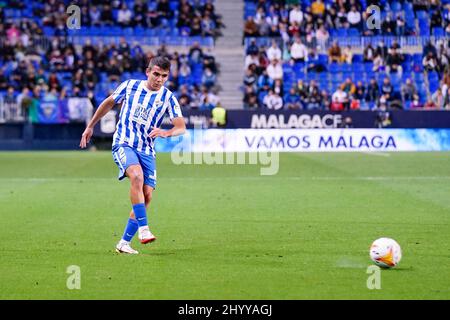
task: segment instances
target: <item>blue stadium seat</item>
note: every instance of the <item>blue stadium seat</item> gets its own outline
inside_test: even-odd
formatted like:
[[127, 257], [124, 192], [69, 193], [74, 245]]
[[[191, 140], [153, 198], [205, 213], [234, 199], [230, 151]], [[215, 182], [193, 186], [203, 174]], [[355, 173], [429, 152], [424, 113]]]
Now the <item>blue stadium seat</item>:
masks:
[[353, 55], [353, 57], [352, 62], [355, 63], [362, 63], [363, 61], [363, 56], [360, 54], [357, 54]]
[[329, 63], [329, 72], [333, 74], [341, 71], [340, 70], [339, 64], [335, 63], [331, 63], [330, 65]]
[[348, 73], [352, 72], [353, 68], [352, 70], [352, 65], [345, 63], [346, 64], [342, 64], [341, 67], [342, 72], [347, 73]]
[[439, 36], [444, 36], [445, 34], [444, 29], [441, 27], [434, 27], [433, 30], [433, 35], [436, 36], [441, 37]]
[[428, 20], [429, 16], [428, 18], [428, 13], [425, 11], [421, 10], [416, 12], [416, 15], [419, 20]]
[[365, 73], [364, 72], [364, 64], [360, 62], [356, 62], [354, 63], [353, 64], [353, 68], [354, 72], [361, 74]]
[[349, 28], [348, 31], [348, 36], [351, 37], [359, 37], [360, 35], [360, 33], [358, 29], [354, 28]]
[[337, 29], [337, 36], [340, 37], [346, 37], [348, 36], [347, 29], [339, 28], [341, 29]]
[[366, 72], [367, 73], [371, 73], [373, 72], [373, 68], [374, 66], [372, 62], [368, 62], [364, 63], [364, 68]]
[[328, 64], [328, 55], [326, 54], [319, 54], [319, 62], [324, 64]]
[[423, 36], [428, 36], [430, 32], [430, 29], [428, 20], [419, 20], [419, 25], [420, 35]]
[[392, 1], [391, 6], [392, 11], [397, 12], [401, 11], [402, 9], [402, 5], [398, 2], [393, 2]]

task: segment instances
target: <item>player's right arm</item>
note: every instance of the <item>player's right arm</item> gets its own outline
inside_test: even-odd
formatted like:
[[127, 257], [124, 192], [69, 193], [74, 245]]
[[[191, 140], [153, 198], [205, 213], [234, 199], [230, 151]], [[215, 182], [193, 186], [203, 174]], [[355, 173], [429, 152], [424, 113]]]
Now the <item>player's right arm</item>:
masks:
[[82, 135], [80, 143], [80, 148], [85, 148], [89, 142], [93, 134], [94, 127], [100, 119], [104, 116], [113, 108], [115, 104], [122, 100], [126, 94], [126, 89], [129, 81], [124, 81], [114, 92], [114, 93], [104, 100], [100, 105], [91, 119]]
[[115, 99], [114, 99], [113, 95], [111, 95], [102, 102], [98, 108], [90, 121], [87, 126], [82, 135], [80, 143], [80, 148], [86, 148], [86, 147], [90, 140], [93, 134], [93, 130], [98, 121], [112, 109], [116, 103]]

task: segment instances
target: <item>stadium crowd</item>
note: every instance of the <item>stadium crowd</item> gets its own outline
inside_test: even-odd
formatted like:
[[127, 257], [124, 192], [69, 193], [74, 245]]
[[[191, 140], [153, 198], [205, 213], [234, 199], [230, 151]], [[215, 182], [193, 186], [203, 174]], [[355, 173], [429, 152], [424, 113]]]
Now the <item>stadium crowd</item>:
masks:
[[60, 41], [54, 38], [49, 49], [41, 54], [34, 49], [37, 47], [25, 47], [21, 41], [13, 45], [9, 42], [5, 42], [5, 47], [0, 54], [2, 65], [0, 69], [0, 95], [4, 95], [4, 100], [9, 102], [13, 99], [19, 101], [23, 95], [39, 97], [50, 94], [59, 98], [70, 97], [89, 97], [95, 105], [116, 87], [124, 80], [130, 78], [143, 78], [145, 69], [150, 58], [156, 55], [163, 55], [168, 57], [172, 63], [171, 74], [166, 87], [180, 95], [181, 103], [200, 109], [211, 109], [216, 103], [217, 97], [213, 92], [217, 90], [216, 79], [218, 71], [218, 66], [213, 56], [203, 50], [198, 44], [194, 44], [185, 55], [175, 51], [171, 52], [163, 45], [154, 52], [149, 50], [145, 51], [138, 43], [128, 44], [125, 39], [121, 37], [119, 45], [112, 44], [108, 45], [97, 44], [93, 45], [89, 41], [83, 46], [77, 49], [73, 44]]
[[[352, 20], [356, 14], [365, 19], [365, 8], [374, 4], [380, 6], [383, 11], [381, 17], [389, 20], [393, 10], [404, 8], [400, 13], [413, 15], [410, 20], [414, 22], [417, 15], [420, 27], [423, 20], [429, 27], [428, 34], [437, 28], [446, 28], [450, 19], [447, 6], [443, 6], [440, 1], [369, 1], [352, 0], [324, 1], [315, 1], [302, 1], [300, 6], [297, 1], [247, 1], [247, 4], [252, 4], [256, 11], [246, 10], [247, 18], [244, 36], [251, 40], [246, 49], [244, 87], [244, 107], [249, 108], [346, 110], [350, 109], [403, 108], [450, 109], [450, 75], [449, 71], [450, 51], [448, 39], [440, 39], [415, 48], [415, 52], [406, 51], [401, 48], [398, 41], [393, 40], [388, 47], [382, 40], [372, 44], [370, 40], [365, 48], [356, 48], [349, 46], [340, 46], [338, 41], [341, 35], [351, 35], [351, 30], [358, 30], [352, 35], [367, 36], [379, 34], [396, 36], [419, 35], [422, 31], [399, 24], [382, 22], [379, 31], [365, 30], [368, 25], [358, 18], [358, 22]], [[270, 45], [258, 44], [256, 40], [258, 36], [265, 36], [273, 39]], [[333, 19], [334, 12], [342, 13], [340, 19]], [[335, 27], [342, 33], [336, 36]], [[248, 32], [251, 28], [255, 32]], [[254, 26], [248, 29], [249, 24]]]
[[[301, 2], [294, 0], [246, 0], [244, 37], [272, 36], [281, 37], [285, 39], [297, 36], [308, 36], [323, 40], [336, 36], [349, 36], [394, 35], [398, 36], [415, 35], [425, 35], [450, 33], [450, 1], [432, 0], [306, 0]], [[379, 27], [372, 27], [364, 23], [375, 12], [366, 9], [373, 5], [377, 6], [381, 9]]]
[[[374, 47], [369, 44], [364, 50], [363, 54], [354, 54], [350, 48], [340, 48], [337, 42], [333, 43], [326, 54], [319, 55], [314, 47], [308, 47], [297, 37], [292, 45], [283, 52], [274, 39], [270, 48], [258, 47], [254, 41], [248, 46], [245, 62], [246, 73], [244, 79], [244, 108], [265, 107], [271, 109], [320, 109], [325, 110], [372, 109], [376, 107], [405, 108], [421, 108], [450, 109], [450, 75], [449, 70], [450, 48], [447, 42], [439, 41], [436, 46], [429, 42], [423, 49], [422, 54], [411, 55], [403, 53], [398, 43], [394, 41], [390, 48], [381, 43]], [[424, 80], [429, 84], [429, 95], [424, 85]]]
[[[141, 31], [155, 30], [162, 28], [176, 30], [178, 34], [185, 36], [210, 36], [215, 37], [220, 36], [223, 25], [221, 18], [215, 11], [214, 3], [210, 0], [194, 1], [182, 0], [159, 0], [155, 1], [135, 0], [120, 1], [116, 0], [79, 0], [75, 1], [63, 0], [34, 1], [29, 5], [21, 1], [10, 0], [7, 7], [9, 17], [20, 17], [24, 20], [32, 20], [42, 27], [46, 35], [64, 36], [68, 34], [66, 23], [68, 17], [67, 8], [71, 5], [77, 5], [80, 9], [80, 22], [84, 29], [94, 28], [103, 31], [115, 26], [122, 27], [117, 31], [123, 33], [123, 28], [132, 28]], [[0, 6], [0, 16], [5, 16], [5, 12]]]

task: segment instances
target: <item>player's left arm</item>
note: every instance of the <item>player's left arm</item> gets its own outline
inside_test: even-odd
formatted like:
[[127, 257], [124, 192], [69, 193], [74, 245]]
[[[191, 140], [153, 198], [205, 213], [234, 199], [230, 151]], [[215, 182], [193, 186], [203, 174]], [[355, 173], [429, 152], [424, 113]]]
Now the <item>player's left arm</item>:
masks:
[[172, 128], [168, 130], [164, 130], [160, 128], [152, 128], [152, 130], [149, 136], [151, 138], [161, 137], [165, 138], [168, 137], [181, 135], [185, 133], [186, 131], [186, 127], [185, 123], [184, 118], [182, 115], [181, 117], [177, 117], [172, 119], [173, 128], [172, 126]]
[[168, 137], [181, 135], [185, 133], [186, 129], [184, 118], [182, 114], [180, 106], [175, 96], [172, 93], [167, 102], [168, 104], [166, 111], [166, 115], [170, 117], [173, 127], [169, 130], [163, 130], [159, 128], [151, 128], [152, 130], [149, 136], [151, 138], [161, 137], [165, 138]]

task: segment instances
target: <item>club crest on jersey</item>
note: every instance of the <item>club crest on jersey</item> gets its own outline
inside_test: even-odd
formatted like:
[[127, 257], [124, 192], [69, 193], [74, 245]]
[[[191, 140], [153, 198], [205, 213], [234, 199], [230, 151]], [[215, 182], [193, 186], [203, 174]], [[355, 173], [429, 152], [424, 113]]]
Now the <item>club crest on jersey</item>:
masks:
[[162, 106], [163, 104], [163, 102], [162, 101], [158, 101], [154, 103], [155, 107], [158, 108]]

